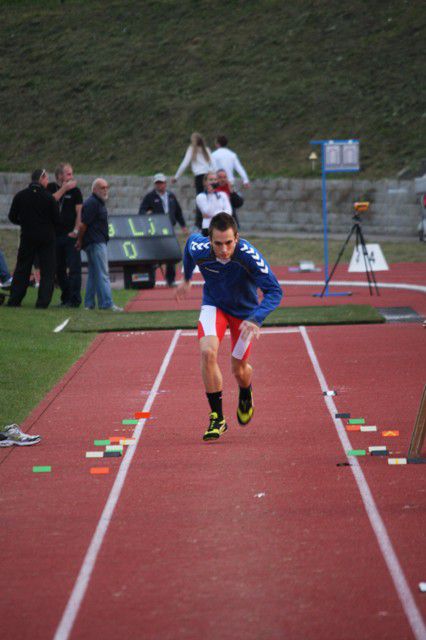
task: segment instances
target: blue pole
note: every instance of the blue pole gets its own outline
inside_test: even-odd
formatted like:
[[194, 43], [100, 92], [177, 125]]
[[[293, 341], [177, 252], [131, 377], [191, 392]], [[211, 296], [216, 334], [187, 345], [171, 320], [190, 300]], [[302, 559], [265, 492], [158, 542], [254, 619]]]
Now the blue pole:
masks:
[[[324, 270], [325, 282], [327, 282], [329, 273], [328, 241], [327, 218], [327, 200], [326, 181], [325, 158], [325, 145], [323, 142], [321, 145], [322, 175], [322, 208], [324, 240]], [[324, 293], [325, 296], [328, 296], [328, 284]]]

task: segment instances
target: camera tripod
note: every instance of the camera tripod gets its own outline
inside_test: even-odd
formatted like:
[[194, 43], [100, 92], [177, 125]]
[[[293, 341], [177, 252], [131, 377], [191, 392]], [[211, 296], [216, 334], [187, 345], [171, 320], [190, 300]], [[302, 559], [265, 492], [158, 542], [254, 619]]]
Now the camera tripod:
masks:
[[319, 296], [319, 297], [323, 297], [324, 294], [342, 256], [346, 247], [349, 242], [351, 237], [355, 232], [355, 246], [357, 250], [361, 247], [364, 261], [366, 276], [368, 283], [370, 295], [373, 295], [373, 284], [377, 295], [380, 295], [375, 275], [368, 252], [360, 223], [360, 217], [358, 213], [355, 213], [352, 218], [354, 223], [339, 253], [335, 263], [329, 275]]

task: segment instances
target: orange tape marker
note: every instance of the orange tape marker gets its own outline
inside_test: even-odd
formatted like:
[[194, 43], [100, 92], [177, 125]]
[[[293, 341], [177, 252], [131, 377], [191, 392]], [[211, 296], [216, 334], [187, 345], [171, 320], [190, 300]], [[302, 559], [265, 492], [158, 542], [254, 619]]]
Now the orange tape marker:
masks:
[[94, 475], [101, 475], [108, 474], [109, 472], [109, 467], [94, 467], [90, 468], [90, 473]]
[[351, 431], [355, 432], [356, 431], [360, 431], [360, 425], [354, 425], [350, 424], [346, 425], [346, 431]]
[[383, 430], [382, 432], [382, 436], [385, 437], [395, 437], [399, 436], [399, 430]]
[[121, 440], [125, 439], [128, 437], [125, 435], [121, 435], [123, 436], [118, 436], [110, 437], [109, 440], [111, 444], [121, 444]]
[[142, 412], [135, 412], [134, 416], [135, 416], [136, 420], [137, 419], [149, 418], [151, 414], [149, 413], [151, 412], [146, 412], [140, 411]]

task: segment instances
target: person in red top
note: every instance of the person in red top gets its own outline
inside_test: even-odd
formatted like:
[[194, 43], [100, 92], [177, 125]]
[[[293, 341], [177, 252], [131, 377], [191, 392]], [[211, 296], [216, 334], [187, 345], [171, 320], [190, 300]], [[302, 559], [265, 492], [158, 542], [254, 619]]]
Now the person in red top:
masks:
[[232, 210], [232, 215], [237, 223], [238, 229], [240, 225], [236, 210], [242, 206], [245, 200], [234, 190], [233, 185], [229, 181], [225, 169], [219, 169], [216, 174], [217, 176], [217, 185], [215, 191], [222, 191], [226, 193], [230, 201]]

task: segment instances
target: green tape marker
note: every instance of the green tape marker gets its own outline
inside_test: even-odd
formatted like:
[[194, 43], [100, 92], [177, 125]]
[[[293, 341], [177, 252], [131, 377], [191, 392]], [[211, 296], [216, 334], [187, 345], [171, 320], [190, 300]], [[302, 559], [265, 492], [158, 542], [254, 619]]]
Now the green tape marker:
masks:
[[359, 425], [364, 425], [365, 423], [365, 419], [363, 418], [353, 418], [348, 420], [348, 424]]
[[365, 456], [366, 454], [366, 450], [358, 449], [360, 450], [348, 450], [347, 453], [348, 456]]
[[94, 440], [94, 445], [97, 446], [103, 446], [110, 445], [110, 441], [109, 439], [107, 440]]
[[33, 466], [33, 469], [32, 469], [34, 473], [44, 473], [51, 472], [52, 468], [51, 466]]
[[123, 425], [136, 425], [138, 424], [138, 420], [136, 419], [123, 419], [122, 422]]

